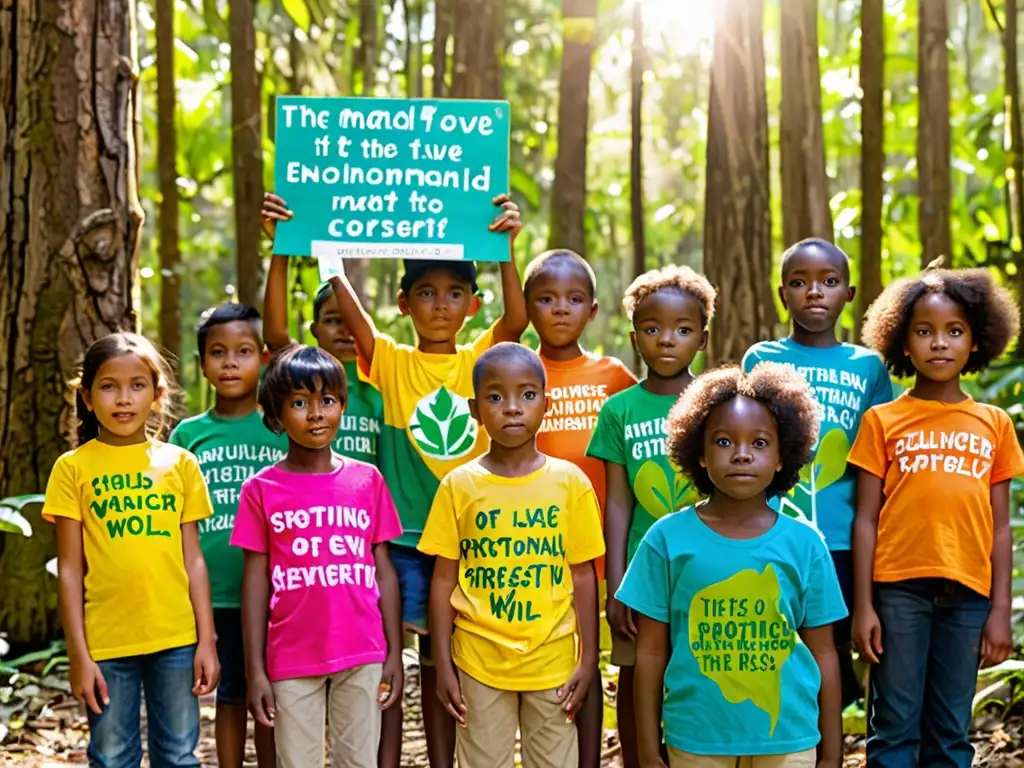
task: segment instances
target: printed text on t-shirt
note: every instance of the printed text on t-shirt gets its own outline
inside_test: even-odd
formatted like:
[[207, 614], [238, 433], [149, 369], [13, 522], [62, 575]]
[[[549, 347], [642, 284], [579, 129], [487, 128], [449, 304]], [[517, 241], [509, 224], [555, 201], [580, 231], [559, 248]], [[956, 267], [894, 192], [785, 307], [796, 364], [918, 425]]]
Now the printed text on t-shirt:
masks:
[[948, 432], [920, 430], [900, 437], [896, 442], [894, 452], [901, 473], [910, 474], [926, 471], [936, 473], [955, 474], [982, 479], [991, 467], [994, 451], [994, 444], [986, 438], [966, 431]]
[[372, 546], [372, 518], [366, 509], [340, 505], [322, 505], [301, 509], [273, 512], [269, 517], [271, 529], [275, 534], [294, 533], [290, 547], [292, 556], [309, 564], [284, 567], [276, 564], [271, 575], [275, 591], [290, 591], [313, 586], [330, 587], [360, 586], [369, 589], [376, 588], [375, 567], [367, 562], [367, 548]]

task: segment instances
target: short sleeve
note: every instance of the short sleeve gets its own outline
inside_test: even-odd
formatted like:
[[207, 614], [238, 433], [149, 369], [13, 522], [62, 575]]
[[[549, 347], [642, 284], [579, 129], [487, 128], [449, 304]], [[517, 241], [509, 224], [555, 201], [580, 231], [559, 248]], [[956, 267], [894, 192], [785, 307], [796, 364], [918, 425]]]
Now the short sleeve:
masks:
[[621, 422], [621, 415], [614, 401], [606, 404], [599, 412], [596, 425], [586, 452], [586, 456], [626, 466], [626, 456], [624, 435]]
[[397, 345], [391, 337], [377, 333], [374, 338], [374, 352], [372, 361], [368, 361], [360, 352], [357, 358], [358, 371], [361, 379], [369, 383], [380, 391], [381, 382], [393, 368], [397, 350]]
[[875, 371], [875, 385], [871, 397], [870, 406], [883, 405], [893, 400], [893, 391], [892, 382], [884, 365], [881, 360], [873, 356]]
[[888, 466], [885, 444], [885, 437], [883, 425], [876, 409], [872, 408], [866, 412], [863, 418], [856, 438], [849, 454], [848, 463], [880, 478], [884, 478], [887, 472]]
[[82, 512], [75, 477], [75, 472], [72, 462], [67, 459], [69, 455], [65, 454], [58, 458], [50, 474], [47, 485], [42, 513], [44, 519], [51, 522], [58, 517], [82, 521]]
[[[637, 612], [657, 621], [668, 623], [670, 618], [669, 563], [664, 535], [661, 530], [663, 526], [656, 524], [644, 536], [635, 555], [629, 565], [616, 595], [617, 599]], [[672, 519], [666, 516], [663, 521]]]
[[494, 324], [493, 324], [472, 342], [470, 346], [474, 359], [478, 358], [494, 344]]
[[391, 495], [383, 478], [379, 471], [375, 471], [376, 497], [374, 532], [372, 540], [374, 544], [390, 541], [398, 538], [403, 532], [399, 517]]
[[246, 550], [259, 553], [269, 553], [269, 537], [265, 512], [260, 497], [257, 484], [250, 480], [243, 483], [234, 525], [230, 540], [231, 545]]
[[1005, 411], [999, 409], [997, 414], [998, 422], [998, 444], [991, 474], [991, 484], [997, 484], [1024, 474], [1024, 456], [1012, 421]]
[[749, 373], [757, 363], [762, 362], [758, 353], [759, 352], [756, 345], [748, 349], [743, 358], [741, 363], [743, 371]]
[[848, 616], [849, 612], [844, 600], [833, 561], [823, 542], [815, 536], [816, 552], [804, 581], [803, 596], [803, 627], [814, 628], [831, 624]]
[[436, 493], [418, 546], [419, 550], [425, 554], [438, 556], [452, 560], [460, 560], [459, 536], [457, 520], [458, 511], [455, 505], [454, 494], [449, 481], [450, 475], [443, 480]]
[[573, 483], [574, 495], [569, 524], [569, 536], [566, 545], [566, 557], [569, 564], [574, 565], [597, 559], [605, 553], [605, 548], [600, 516], [600, 507], [593, 487], [581, 470], [580, 477]]
[[182, 475], [184, 494], [184, 503], [181, 515], [181, 524], [190, 523], [205, 519], [212, 516], [213, 510], [209, 492], [196, 458], [190, 453], [184, 453], [180, 465]]

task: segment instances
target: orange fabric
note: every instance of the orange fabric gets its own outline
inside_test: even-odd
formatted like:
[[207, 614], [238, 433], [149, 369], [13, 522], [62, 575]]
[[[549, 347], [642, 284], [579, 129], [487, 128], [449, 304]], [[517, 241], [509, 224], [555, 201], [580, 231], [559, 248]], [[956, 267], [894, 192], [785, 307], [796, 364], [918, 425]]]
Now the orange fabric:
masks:
[[[585, 354], [570, 361], [553, 361], [541, 356], [547, 375], [547, 395], [550, 401], [549, 408], [537, 437], [537, 446], [542, 453], [574, 463], [583, 470], [593, 485], [601, 508], [602, 524], [606, 497], [606, 483], [604, 462], [585, 455], [600, 411], [608, 397], [637, 383], [637, 379], [625, 365], [616, 358]], [[604, 579], [604, 557], [596, 562], [598, 579]]]
[[879, 518], [873, 578], [880, 583], [934, 577], [956, 581], [987, 597], [991, 591], [991, 557], [993, 542], [991, 486], [1024, 474], [1024, 458], [1010, 417], [1002, 409], [970, 400], [952, 404], [923, 400], [905, 394], [893, 402], [870, 409], [864, 417], [848, 462], [884, 480], [884, 502]]

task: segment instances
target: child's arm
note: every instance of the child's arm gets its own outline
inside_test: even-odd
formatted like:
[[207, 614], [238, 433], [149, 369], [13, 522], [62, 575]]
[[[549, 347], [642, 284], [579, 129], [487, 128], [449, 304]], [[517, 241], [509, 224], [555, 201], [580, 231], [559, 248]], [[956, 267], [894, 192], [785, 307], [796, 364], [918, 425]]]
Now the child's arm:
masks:
[[287, 283], [288, 257], [276, 254], [272, 256], [268, 272], [264, 303], [263, 326], [263, 334], [266, 345], [273, 352], [289, 345], [291, 341], [287, 326]]
[[517, 343], [529, 323], [525, 299], [518, 269], [515, 261], [514, 242], [522, 227], [519, 208], [507, 194], [496, 196], [493, 203], [502, 207], [502, 211], [489, 228], [493, 232], [509, 232], [509, 240], [510, 260], [500, 264], [504, 312], [495, 325], [493, 331], [493, 343], [508, 341]]
[[383, 669], [381, 682], [380, 701], [382, 709], [388, 709], [403, 698], [404, 672], [402, 658], [403, 636], [401, 605], [398, 577], [388, 552], [387, 543], [381, 542], [373, 546], [377, 582], [380, 595], [379, 603], [387, 646], [387, 655]]
[[583, 704], [595, 673], [598, 661], [599, 645], [596, 575], [593, 560], [570, 565], [573, 582], [574, 594], [574, 604], [579, 629], [581, 654], [579, 662], [569, 680], [556, 692], [569, 718], [573, 718]]
[[862, 469], [858, 477], [858, 504], [853, 533], [854, 585], [853, 628], [853, 643], [868, 662], [878, 663], [878, 655], [882, 654], [881, 625], [873, 604], [873, 567], [879, 515], [883, 504], [883, 479]]
[[248, 706], [257, 722], [266, 727], [273, 727], [275, 716], [275, 702], [273, 692], [266, 673], [265, 656], [270, 591], [269, 572], [269, 556], [265, 553], [245, 550], [242, 592], [242, 618], [244, 651], [248, 692]]
[[[821, 736], [818, 760], [818, 768], [841, 768], [843, 757], [843, 740], [841, 684], [838, 657], [834, 643], [832, 624], [819, 627], [804, 627], [799, 630], [799, 635], [814, 657], [819, 667], [821, 678], [821, 685], [819, 693], [819, 718], [818, 725]], [[638, 722], [641, 714], [638, 708]]]
[[95, 714], [100, 714], [109, 701], [107, 685], [98, 664], [93, 660], [87, 646], [84, 627], [84, 559], [82, 525], [80, 521], [66, 518], [55, 518], [58, 549], [58, 577], [60, 610], [70, 665], [72, 694]]
[[993, 485], [990, 492], [994, 527], [993, 548], [991, 556], [992, 579], [991, 584], [991, 605], [988, 619], [985, 624], [981, 647], [981, 659], [983, 667], [998, 664], [1008, 658], [1013, 649], [1011, 609], [1013, 545], [1010, 524], [1010, 480]]
[[621, 636], [632, 639], [636, 637], [636, 629], [630, 609], [614, 597], [625, 574], [628, 536], [632, 520], [633, 495], [625, 465], [605, 461], [606, 477], [606, 500], [604, 525], [606, 546], [606, 574], [608, 589], [606, 611], [607, 619], [611, 629]]
[[429, 609], [429, 620], [433, 654], [437, 676], [437, 695], [453, 718], [462, 726], [466, 726], [466, 708], [462, 699], [459, 681], [451, 657], [451, 641], [455, 616], [455, 612], [451, 604], [451, 596], [458, 583], [459, 561], [439, 556], [436, 559], [431, 583]]
[[193, 662], [195, 683], [192, 692], [198, 696], [206, 695], [213, 691], [219, 682], [220, 668], [216, 647], [210, 586], [207, 568], [199, 543], [198, 526], [194, 521], [182, 524], [182, 540], [185, 569], [189, 580], [189, 595], [195, 617], [198, 642]]
[[661, 753], [661, 731], [664, 678], [670, 654], [669, 625], [638, 613], [637, 626], [637, 641], [634, 688], [635, 724], [640, 764], [645, 768], [664, 768]]
[[375, 345], [375, 335], [376, 331], [372, 320], [362, 306], [359, 299], [345, 275], [331, 277], [330, 282], [337, 300], [339, 315], [351, 333], [360, 357], [364, 359], [368, 365], [372, 362]]

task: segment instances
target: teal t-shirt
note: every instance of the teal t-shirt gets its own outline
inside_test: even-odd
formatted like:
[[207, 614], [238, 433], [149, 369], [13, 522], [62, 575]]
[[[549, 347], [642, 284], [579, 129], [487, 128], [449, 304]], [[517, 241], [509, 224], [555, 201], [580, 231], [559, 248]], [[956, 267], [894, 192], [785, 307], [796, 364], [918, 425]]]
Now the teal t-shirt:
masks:
[[798, 629], [832, 624], [847, 615], [832, 559], [818, 532], [807, 524], [779, 514], [771, 530], [752, 540], [735, 540], [723, 537], [702, 522], [693, 507], [659, 520], [648, 532], [627, 571], [616, 597], [636, 612], [669, 625], [671, 655], [664, 676], [663, 720], [666, 744], [692, 754], [740, 756], [792, 753], [812, 749], [818, 742], [818, 696], [821, 679], [816, 660], [798, 635]]
[[242, 483], [259, 471], [284, 458], [288, 447], [288, 435], [277, 436], [264, 426], [261, 412], [256, 410], [243, 417], [232, 419], [221, 417], [212, 410], [180, 422], [170, 436], [169, 442], [195, 454], [210, 493], [214, 515], [198, 523], [200, 543], [209, 573], [213, 608], [240, 608], [243, 556], [242, 550], [230, 546], [229, 542], [234, 524]]
[[586, 455], [601, 460], [625, 466], [635, 500], [627, 547], [627, 564], [632, 557], [644, 535], [656, 520], [696, 501], [699, 497], [695, 487], [672, 463], [666, 454], [666, 437], [667, 417], [678, 396], [653, 394], [644, 389], [642, 382], [609, 397], [599, 413]]
[[852, 528], [856, 510], [856, 468], [847, 465], [847, 458], [860, 426], [862, 417], [872, 407], [893, 400], [892, 383], [879, 356], [867, 348], [845, 343], [829, 348], [810, 348], [786, 338], [781, 340], [756, 344], [743, 357], [743, 370], [750, 371], [758, 362], [776, 362], [793, 368], [808, 381], [821, 409], [820, 434], [813, 458], [802, 470], [798, 485], [784, 497], [772, 502], [785, 515], [807, 519], [820, 530], [830, 550], [843, 551], [852, 549]]
[[383, 402], [379, 392], [371, 385], [359, 379], [356, 360], [342, 362], [346, 374], [348, 389], [348, 404], [342, 417], [338, 433], [332, 445], [334, 451], [344, 456], [378, 466], [377, 454], [379, 437], [383, 420]]

